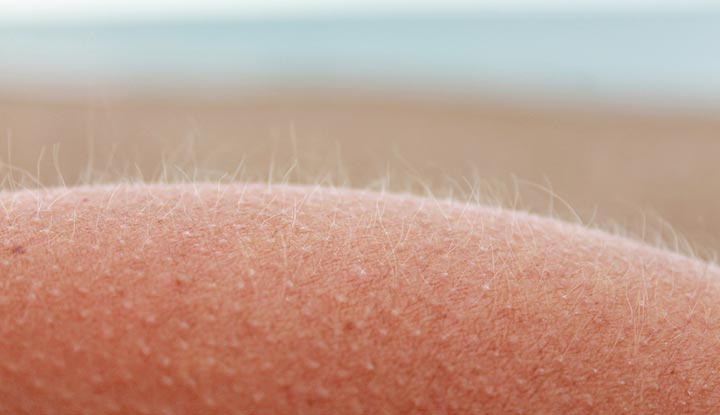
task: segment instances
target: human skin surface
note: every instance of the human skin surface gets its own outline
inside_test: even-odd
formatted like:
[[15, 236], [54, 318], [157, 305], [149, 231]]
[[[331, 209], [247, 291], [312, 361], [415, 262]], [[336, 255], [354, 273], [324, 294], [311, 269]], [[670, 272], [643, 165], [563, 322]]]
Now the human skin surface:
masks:
[[715, 266], [581, 226], [518, 212], [427, 198], [338, 189], [257, 184], [122, 185], [5, 192], [0, 198], [0, 414], [392, 414], [621, 413], [642, 414], [715, 413], [720, 411], [720, 270]]

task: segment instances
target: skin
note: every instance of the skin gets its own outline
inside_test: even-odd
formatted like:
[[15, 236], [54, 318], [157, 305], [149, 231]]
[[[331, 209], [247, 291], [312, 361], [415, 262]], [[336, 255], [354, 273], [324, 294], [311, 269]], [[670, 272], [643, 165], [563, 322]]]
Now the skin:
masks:
[[213, 414], [327, 414], [620, 413], [643, 414], [715, 413], [720, 409], [720, 270], [715, 266], [587, 228], [522, 213], [401, 195], [307, 187], [209, 184], [205, 185], [125, 185], [1, 193], [0, 228], [0, 414]]

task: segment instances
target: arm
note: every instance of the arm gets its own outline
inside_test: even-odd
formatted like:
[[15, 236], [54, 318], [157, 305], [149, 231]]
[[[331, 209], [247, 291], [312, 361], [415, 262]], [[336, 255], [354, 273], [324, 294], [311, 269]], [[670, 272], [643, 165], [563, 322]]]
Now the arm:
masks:
[[416, 198], [346, 190], [257, 185], [118, 186], [2, 193], [0, 248], [0, 413], [303, 413], [708, 413], [720, 408], [720, 272], [716, 267], [585, 228], [520, 213]]

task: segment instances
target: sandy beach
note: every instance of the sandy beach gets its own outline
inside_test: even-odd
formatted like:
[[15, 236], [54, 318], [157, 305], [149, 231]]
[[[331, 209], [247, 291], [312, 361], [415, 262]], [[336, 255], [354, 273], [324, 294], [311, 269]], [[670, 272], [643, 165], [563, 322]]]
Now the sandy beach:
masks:
[[215, 100], [139, 97], [120, 99], [96, 95], [55, 98], [0, 94], [0, 118], [4, 187], [32, 186], [35, 177], [44, 185], [75, 184], [91, 181], [109, 182], [130, 178], [149, 180], [263, 180], [272, 179], [293, 183], [319, 183], [433, 194], [466, 198], [479, 194], [481, 199], [572, 219], [577, 215], [584, 222], [616, 229], [655, 243], [662, 239], [670, 247], [707, 257], [720, 248], [720, 167], [720, 116], [588, 108], [559, 105], [552, 106], [496, 100], [466, 100], [387, 94], [280, 92], [245, 94]]

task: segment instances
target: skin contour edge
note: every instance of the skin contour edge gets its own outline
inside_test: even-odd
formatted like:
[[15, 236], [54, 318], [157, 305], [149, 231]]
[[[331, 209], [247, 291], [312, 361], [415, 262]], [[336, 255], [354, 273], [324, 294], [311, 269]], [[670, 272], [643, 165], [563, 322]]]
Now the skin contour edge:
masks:
[[410, 196], [314, 187], [252, 185], [125, 185], [0, 192], [0, 414], [399, 414], [562, 413], [655, 414], [720, 412], [720, 270], [715, 266], [580, 226], [523, 213]]

